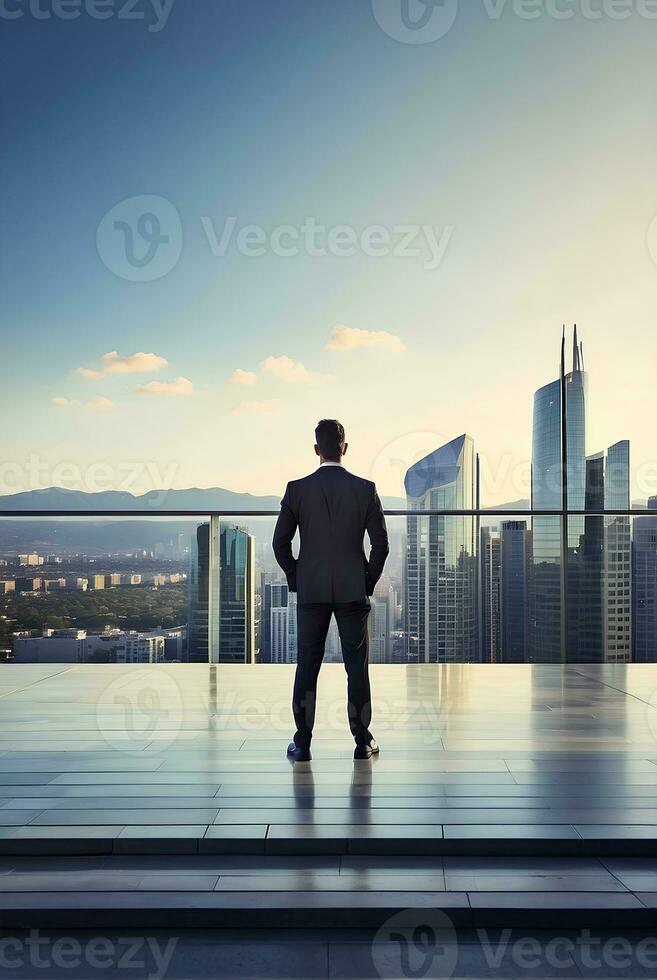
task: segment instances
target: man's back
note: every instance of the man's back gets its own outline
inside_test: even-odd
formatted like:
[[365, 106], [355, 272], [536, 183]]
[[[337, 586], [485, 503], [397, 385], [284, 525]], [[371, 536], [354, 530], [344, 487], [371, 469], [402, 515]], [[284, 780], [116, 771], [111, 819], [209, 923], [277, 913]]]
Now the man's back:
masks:
[[[289, 483], [283, 501], [273, 544], [277, 559], [286, 572], [292, 590], [297, 590], [299, 603], [360, 602], [371, 594], [380, 575], [388, 552], [388, 539], [381, 505], [373, 483], [351, 474], [342, 465], [325, 463], [310, 475]], [[300, 551], [296, 563], [292, 557], [291, 541], [298, 526], [300, 537]], [[364, 549], [364, 536], [367, 531], [373, 549], [368, 562]]]
[[[382, 572], [389, 549], [385, 519], [375, 485], [346, 471], [341, 463], [348, 447], [343, 426], [336, 420], [321, 420], [315, 431], [315, 453], [320, 459], [319, 469], [308, 477], [288, 483], [274, 535], [273, 546], [277, 561], [286, 574], [290, 590], [297, 593], [297, 660], [293, 696], [293, 709], [296, 731], [287, 753], [294, 762], [311, 760], [310, 746], [313, 732], [318, 675], [324, 655], [326, 640], [332, 617], [336, 618], [347, 676], [347, 710], [350, 728], [356, 743], [354, 758], [367, 759], [380, 750], [369, 728], [372, 711], [368, 668], [370, 597]], [[298, 529], [300, 536], [299, 559], [293, 556], [292, 542]], [[365, 532], [370, 539], [371, 551], [368, 560], [364, 548]]]

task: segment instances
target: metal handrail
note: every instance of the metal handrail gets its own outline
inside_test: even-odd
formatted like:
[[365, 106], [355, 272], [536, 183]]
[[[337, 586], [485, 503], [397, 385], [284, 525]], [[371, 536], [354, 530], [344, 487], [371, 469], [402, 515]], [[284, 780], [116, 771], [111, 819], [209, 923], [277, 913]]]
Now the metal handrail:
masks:
[[[237, 511], [225, 510], [156, 510], [150, 509], [133, 511], [109, 510], [75, 510], [71, 511], [41, 510], [8, 511], [0, 509], [0, 519], [93, 518], [206, 518], [213, 516], [224, 518], [257, 517], [278, 517], [279, 510], [241, 510]], [[384, 509], [385, 515], [391, 517], [512, 517], [558, 517], [563, 515], [575, 517], [596, 517], [649, 516], [657, 517], [657, 509], [641, 508], [619, 509], [598, 509], [592, 510], [570, 509], [564, 512], [560, 509], [520, 509], [516, 510], [479, 508], [475, 509], [437, 510], [402, 510]]]

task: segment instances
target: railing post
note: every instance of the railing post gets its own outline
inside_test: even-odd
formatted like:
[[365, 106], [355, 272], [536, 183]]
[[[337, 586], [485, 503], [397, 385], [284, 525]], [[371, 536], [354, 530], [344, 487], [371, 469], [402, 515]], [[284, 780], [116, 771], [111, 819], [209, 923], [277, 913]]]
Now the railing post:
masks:
[[210, 664], [218, 664], [220, 651], [220, 514], [212, 514], [210, 518], [208, 560], [208, 660]]
[[561, 385], [561, 504], [560, 527], [560, 646], [561, 662], [564, 666], [567, 662], [568, 642], [568, 603], [569, 599], [568, 578], [569, 543], [568, 484], [568, 459], [567, 388], [565, 362], [565, 331], [562, 342], [560, 379]]
[[[484, 613], [482, 599], [482, 588], [483, 556], [481, 552], [482, 541], [481, 536], [481, 516], [478, 512], [475, 521], [475, 525], [476, 583], [476, 592], [475, 599], [477, 614], [477, 630], [478, 662], [484, 662], [483, 635], [483, 619]], [[481, 506], [481, 489], [480, 485], [481, 471], [480, 456], [477, 452], [476, 462], [475, 506], [479, 513]]]

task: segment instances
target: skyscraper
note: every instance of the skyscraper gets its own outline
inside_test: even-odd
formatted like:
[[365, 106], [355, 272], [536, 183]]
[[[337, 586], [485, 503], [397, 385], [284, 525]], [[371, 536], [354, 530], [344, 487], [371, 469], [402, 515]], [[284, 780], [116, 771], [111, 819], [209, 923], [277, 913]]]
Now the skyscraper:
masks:
[[375, 594], [371, 598], [371, 613], [368, 626], [370, 631], [370, 645], [369, 658], [371, 663], [388, 663], [390, 656], [390, 644], [389, 605], [387, 597]]
[[649, 509], [655, 511], [654, 515], [634, 518], [633, 551], [633, 661], [641, 663], [657, 663], [657, 497], [651, 497], [648, 502]]
[[215, 662], [234, 663], [252, 663], [255, 655], [254, 538], [244, 529], [229, 525], [220, 525], [218, 537], [218, 566], [210, 576], [210, 524], [201, 524], [193, 540], [190, 579], [188, 630], [188, 658], [190, 662], [207, 662], [216, 649]]
[[271, 575], [263, 574], [261, 580], [260, 659], [262, 663], [289, 663], [289, 591], [287, 583], [279, 581], [272, 581]]
[[[562, 404], [562, 383], [561, 378], [538, 390], [535, 394], [532, 459], [532, 508], [555, 511], [555, 516], [535, 516], [532, 530], [533, 552], [529, 654], [534, 663], [556, 663], [565, 656], [566, 662], [628, 662], [631, 653], [630, 564], [630, 522], [628, 517], [607, 518], [600, 512], [606, 509], [628, 509], [630, 492], [629, 443], [622, 440], [605, 451], [587, 456], [587, 414], [588, 382], [575, 327], [572, 371], [564, 375], [565, 413]], [[565, 424], [567, 491], [567, 508], [585, 513], [568, 517], [567, 532], [562, 542], [560, 510], [563, 503], [562, 464], [563, 420]], [[562, 594], [562, 575], [566, 588]], [[562, 595], [567, 595], [564, 609]]]
[[297, 592], [288, 592], [288, 657], [290, 663], [297, 663], [298, 645], [297, 622]]
[[500, 572], [499, 629], [500, 663], [523, 663], [527, 660], [529, 624], [528, 603], [528, 594], [530, 563], [530, 538], [526, 521], [516, 520], [502, 521], [500, 536]]
[[[605, 596], [605, 616], [604, 623], [605, 643], [604, 662], [631, 662], [632, 655], [632, 567], [631, 520], [629, 516], [605, 518], [605, 559], [604, 574]], [[624, 439], [610, 447], [607, 452], [605, 479], [605, 509], [630, 509], [630, 442]]]
[[477, 463], [473, 439], [464, 434], [422, 459], [407, 471], [405, 481], [409, 510], [418, 511], [418, 516], [407, 517], [406, 593], [407, 657], [410, 662], [473, 662], [478, 660], [477, 587], [476, 557], [478, 545], [475, 518], [468, 516], [420, 516], [422, 511], [474, 509], [477, 501]]
[[[190, 554], [189, 577], [187, 660], [196, 663], [207, 663], [209, 659], [209, 591], [210, 587], [209, 568], [209, 554], [210, 546], [209, 523], [199, 525], [192, 538]], [[215, 584], [215, 601], [218, 602], [217, 582]]]
[[374, 663], [391, 663], [393, 646], [392, 633], [395, 628], [396, 614], [396, 596], [390, 577], [384, 574], [375, 586], [372, 602], [373, 611], [370, 620], [372, 642], [370, 652], [370, 661]]
[[629, 442], [621, 441], [607, 450], [586, 458], [586, 489], [584, 527], [578, 547], [569, 552], [568, 656], [569, 662], [629, 662], [631, 657], [631, 529], [629, 516], [606, 517], [600, 512], [606, 509], [628, 509], [630, 504], [630, 451]]
[[486, 663], [497, 663], [501, 660], [500, 631], [500, 552], [501, 544], [498, 530], [485, 526], [481, 530], [480, 552], [482, 569], [481, 576], [481, 660]]
[[[532, 527], [533, 555], [529, 660], [539, 663], [561, 662], [561, 573], [562, 565], [560, 520], [558, 516], [540, 516], [534, 518]], [[538, 510], [553, 510], [558, 513], [562, 506], [562, 408], [561, 379], [559, 378], [535, 392], [534, 401], [532, 445], [532, 508]], [[568, 491], [568, 508], [575, 510], [584, 510], [586, 481], [586, 406], [588, 391], [588, 379], [584, 370], [582, 348], [578, 345], [576, 327], [573, 336], [573, 370], [565, 376]], [[570, 546], [577, 547], [583, 528], [583, 518], [574, 517], [569, 520], [568, 537]]]
[[219, 662], [253, 663], [255, 651], [255, 603], [254, 598], [255, 542], [247, 530], [226, 524], [220, 531], [219, 564]]

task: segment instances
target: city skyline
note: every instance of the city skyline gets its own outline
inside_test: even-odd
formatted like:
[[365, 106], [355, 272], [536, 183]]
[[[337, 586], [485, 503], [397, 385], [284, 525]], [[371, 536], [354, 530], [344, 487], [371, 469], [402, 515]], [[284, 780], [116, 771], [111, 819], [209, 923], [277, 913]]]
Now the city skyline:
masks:
[[[575, 663], [632, 662], [633, 637], [644, 660], [656, 597], [653, 590], [655, 542], [652, 519], [639, 528], [639, 544], [633, 553], [630, 516], [602, 516], [603, 510], [628, 510], [630, 503], [630, 440], [620, 440], [601, 452], [589, 452], [589, 380], [584, 368], [584, 352], [575, 325], [572, 338], [572, 365], [567, 367], [565, 328], [562, 340], [559, 377], [535, 391], [532, 427], [532, 509], [537, 511], [571, 509], [581, 515], [532, 516], [531, 521], [506, 520], [498, 527], [480, 527], [480, 517], [421, 515], [425, 511], [477, 509], [480, 495], [480, 467], [474, 441], [467, 433], [438, 448], [408, 470], [405, 480], [409, 509], [419, 514], [406, 519], [407, 527], [404, 612], [408, 662]], [[632, 560], [641, 571], [632, 594]]]

